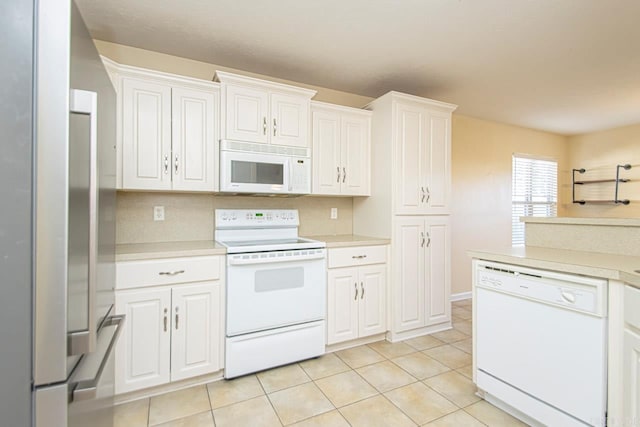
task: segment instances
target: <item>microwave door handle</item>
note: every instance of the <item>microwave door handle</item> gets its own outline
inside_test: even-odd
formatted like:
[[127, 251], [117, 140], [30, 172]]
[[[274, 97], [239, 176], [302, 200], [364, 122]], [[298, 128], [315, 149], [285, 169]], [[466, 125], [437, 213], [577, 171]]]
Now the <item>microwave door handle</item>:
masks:
[[294, 159], [289, 159], [289, 172], [288, 170], [289, 176], [289, 180], [288, 188], [289, 192], [292, 192], [293, 188], [293, 182], [292, 184], [293, 178], [293, 165]]
[[69, 334], [68, 343], [69, 355], [78, 355], [95, 351], [97, 335], [96, 306], [97, 267], [98, 199], [97, 146], [97, 93], [89, 91], [72, 89], [70, 95], [70, 111], [75, 113], [88, 115], [90, 119], [90, 138], [89, 142], [90, 154], [89, 185], [89, 222], [88, 245], [88, 279], [87, 283], [88, 319], [87, 330]]

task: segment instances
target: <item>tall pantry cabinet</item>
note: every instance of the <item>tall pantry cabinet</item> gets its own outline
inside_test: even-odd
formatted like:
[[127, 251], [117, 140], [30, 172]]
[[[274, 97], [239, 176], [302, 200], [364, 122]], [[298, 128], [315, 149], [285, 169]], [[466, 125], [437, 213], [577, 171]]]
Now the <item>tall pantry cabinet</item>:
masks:
[[372, 110], [371, 185], [371, 197], [354, 199], [353, 233], [391, 239], [391, 250], [389, 304], [389, 340], [395, 341], [451, 328], [451, 306], [450, 302], [451, 274], [450, 196], [451, 190], [451, 115], [457, 106], [441, 102], [396, 92], [390, 92], [368, 104], [367, 109]]

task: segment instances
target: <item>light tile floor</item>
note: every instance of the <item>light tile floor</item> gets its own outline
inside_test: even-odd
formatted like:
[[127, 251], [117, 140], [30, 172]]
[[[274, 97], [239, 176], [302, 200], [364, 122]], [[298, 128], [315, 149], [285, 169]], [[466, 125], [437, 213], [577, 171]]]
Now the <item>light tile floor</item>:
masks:
[[354, 427], [395, 426], [463, 427], [488, 426], [493, 427], [526, 425], [476, 396], [475, 387], [471, 380], [471, 300], [453, 303], [453, 329], [392, 344], [384, 341], [352, 348], [309, 360], [228, 381], [223, 380], [117, 406], [115, 416], [115, 427], [146, 427], [150, 426], [181, 427], [303, 426]]

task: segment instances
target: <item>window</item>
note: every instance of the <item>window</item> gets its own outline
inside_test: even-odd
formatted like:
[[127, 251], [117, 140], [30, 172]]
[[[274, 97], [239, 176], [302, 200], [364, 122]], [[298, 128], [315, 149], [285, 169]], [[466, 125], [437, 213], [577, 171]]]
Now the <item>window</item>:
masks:
[[512, 246], [523, 246], [525, 242], [524, 224], [518, 219], [523, 216], [544, 217], [557, 216], [557, 161], [518, 154], [514, 154], [512, 160]]

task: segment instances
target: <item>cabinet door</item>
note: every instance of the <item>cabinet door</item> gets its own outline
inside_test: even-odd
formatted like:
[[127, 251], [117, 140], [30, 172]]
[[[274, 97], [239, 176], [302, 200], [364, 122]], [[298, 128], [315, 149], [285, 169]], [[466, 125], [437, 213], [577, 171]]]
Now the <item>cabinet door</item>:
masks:
[[171, 90], [169, 86], [127, 78], [123, 78], [122, 111], [122, 157], [123, 189], [152, 190], [171, 190], [171, 171], [170, 167], [171, 147]]
[[313, 194], [339, 194], [341, 187], [342, 171], [340, 167], [340, 113], [321, 110], [312, 112], [313, 118]]
[[451, 254], [449, 217], [444, 216], [435, 216], [426, 218], [425, 244], [424, 248], [426, 252], [425, 264], [426, 268], [425, 275], [425, 306], [426, 326], [449, 321], [451, 317], [450, 286], [451, 288], [450, 263]]
[[450, 129], [451, 115], [447, 113], [430, 112], [427, 117], [428, 141], [427, 148], [428, 162], [425, 167], [427, 199], [427, 210], [429, 214], [449, 214], [449, 204], [451, 180], [451, 160]]
[[428, 132], [426, 128], [427, 118], [426, 110], [422, 106], [406, 103], [398, 103], [396, 111], [396, 158], [399, 163], [395, 165], [396, 181], [395, 202], [397, 214], [420, 214], [426, 211], [426, 177], [425, 166], [427, 162], [427, 144]]
[[270, 121], [270, 143], [276, 145], [281, 145], [305, 148], [309, 148], [309, 122], [310, 100], [303, 96], [276, 93], [272, 93], [270, 97], [270, 110], [271, 114]]
[[224, 139], [228, 139], [261, 143], [268, 143], [270, 126], [268, 122], [268, 92], [266, 91], [242, 86], [226, 85], [226, 95], [225, 116], [226, 114]]
[[623, 404], [624, 410], [624, 419], [628, 422], [636, 421], [640, 420], [640, 335], [629, 329], [625, 329], [624, 334], [624, 362], [623, 372], [624, 394], [624, 400]]
[[327, 328], [327, 345], [358, 338], [358, 301], [360, 289], [358, 281], [358, 272], [356, 267], [351, 268], [328, 269]]
[[172, 92], [172, 159], [171, 163], [173, 178], [173, 189], [189, 191], [214, 191], [215, 168], [214, 161], [215, 140], [217, 131], [214, 124], [214, 119], [218, 113], [216, 100], [217, 96], [213, 91], [202, 91], [173, 87]]
[[120, 291], [116, 293], [116, 314], [126, 314], [123, 333], [117, 343], [115, 363], [115, 392], [118, 394], [153, 386], [168, 383], [170, 379], [170, 316], [171, 294], [170, 289], [150, 290]]
[[386, 264], [376, 264], [374, 265], [359, 267], [359, 276], [361, 292], [360, 296], [359, 313], [359, 337], [362, 337], [385, 332], [386, 330]]
[[341, 182], [343, 195], [370, 195], [370, 119], [367, 117], [345, 114], [343, 114], [341, 121], [341, 153], [343, 177]]
[[220, 288], [219, 281], [194, 285], [182, 285], [172, 288], [172, 317], [171, 321], [172, 333], [171, 356], [171, 381], [179, 380], [220, 370], [220, 341], [221, 337], [220, 306]]
[[425, 266], [424, 262], [425, 250], [423, 242], [423, 235], [426, 240], [424, 218], [404, 217], [395, 219], [393, 259], [394, 270], [393, 303], [393, 320], [394, 332], [400, 332], [425, 326]]

